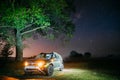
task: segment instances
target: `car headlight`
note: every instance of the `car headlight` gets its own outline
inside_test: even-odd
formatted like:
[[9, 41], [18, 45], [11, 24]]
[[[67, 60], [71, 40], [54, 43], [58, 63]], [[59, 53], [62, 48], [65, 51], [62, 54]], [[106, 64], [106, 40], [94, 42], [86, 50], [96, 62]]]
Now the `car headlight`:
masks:
[[26, 66], [28, 66], [28, 62], [27, 61], [23, 64]]
[[40, 67], [43, 67], [45, 65], [45, 61], [41, 61], [36, 64]]

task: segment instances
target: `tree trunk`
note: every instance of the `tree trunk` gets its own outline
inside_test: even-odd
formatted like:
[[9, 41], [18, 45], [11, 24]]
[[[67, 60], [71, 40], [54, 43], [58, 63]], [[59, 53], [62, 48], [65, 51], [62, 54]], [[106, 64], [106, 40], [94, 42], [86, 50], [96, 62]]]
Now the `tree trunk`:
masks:
[[19, 30], [17, 29], [15, 32], [16, 37], [15, 35], [16, 41], [16, 56], [15, 60], [18, 61], [22, 61], [23, 59], [23, 47], [21, 34]]

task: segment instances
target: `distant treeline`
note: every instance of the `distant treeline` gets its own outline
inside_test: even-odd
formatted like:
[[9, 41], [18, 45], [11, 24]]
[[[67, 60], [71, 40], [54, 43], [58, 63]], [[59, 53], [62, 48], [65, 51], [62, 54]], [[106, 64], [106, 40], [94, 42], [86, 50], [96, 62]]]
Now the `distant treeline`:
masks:
[[69, 56], [64, 59], [65, 62], [70, 61], [79, 61], [85, 59], [83, 60], [87, 59], [90, 59], [92, 56], [91, 52], [78, 53], [77, 51], [73, 50], [69, 53]]
[[83, 55], [82, 53], [78, 53], [78, 52], [73, 50], [73, 51], [70, 52], [69, 56], [70, 58], [75, 57], [80, 57], [83, 58], [81, 57], [88, 58], [89, 58], [93, 55], [89, 52], [85, 52]]

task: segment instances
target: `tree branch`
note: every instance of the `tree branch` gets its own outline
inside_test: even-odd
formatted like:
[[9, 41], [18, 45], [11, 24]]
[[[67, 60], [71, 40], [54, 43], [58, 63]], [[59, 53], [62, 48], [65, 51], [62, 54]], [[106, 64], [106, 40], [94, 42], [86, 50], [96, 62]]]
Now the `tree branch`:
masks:
[[38, 27], [31, 30], [27, 31], [26, 31], [20, 34], [22, 35], [32, 32], [41, 28], [42, 27]]
[[32, 26], [32, 25], [36, 23], [31, 23], [33, 24], [29, 24], [25, 26], [25, 27], [20, 30], [21, 31], [27, 28]]
[[12, 27], [14, 26], [0, 26], [0, 28], [7, 28], [16, 29]]

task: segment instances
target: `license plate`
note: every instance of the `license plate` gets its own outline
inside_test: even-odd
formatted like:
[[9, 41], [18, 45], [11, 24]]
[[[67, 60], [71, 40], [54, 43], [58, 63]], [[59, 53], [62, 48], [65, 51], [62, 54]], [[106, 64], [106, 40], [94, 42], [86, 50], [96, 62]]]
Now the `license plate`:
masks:
[[26, 68], [34, 69], [38, 68], [35, 66], [27, 66]]

